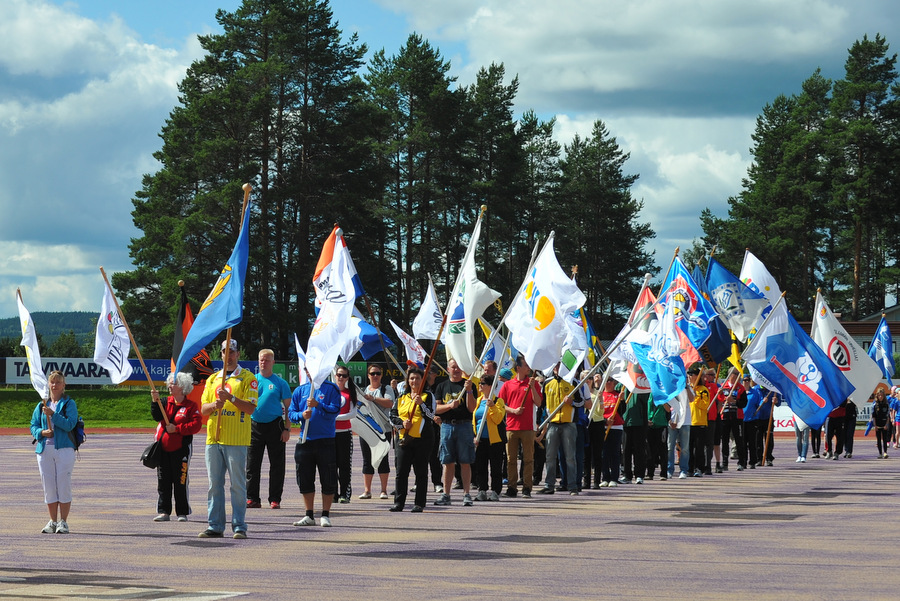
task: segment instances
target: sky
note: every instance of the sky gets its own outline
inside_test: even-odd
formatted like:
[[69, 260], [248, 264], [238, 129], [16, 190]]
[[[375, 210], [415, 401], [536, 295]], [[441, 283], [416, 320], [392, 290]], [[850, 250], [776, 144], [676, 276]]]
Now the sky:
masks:
[[[397, 53], [413, 31], [441, 50], [459, 84], [469, 85], [480, 67], [503, 62], [508, 78], [519, 75], [516, 117], [532, 108], [545, 121], [555, 116], [557, 141], [566, 145], [576, 133], [588, 137], [595, 121], [602, 120], [623, 150], [631, 154], [624, 172], [640, 175], [631, 193], [645, 204], [639, 220], [650, 223], [658, 235], [649, 245], [661, 267], [667, 265], [676, 246], [687, 249], [700, 234], [699, 213], [706, 207], [721, 217], [727, 215], [727, 199], [739, 192], [751, 160], [751, 135], [764, 106], [781, 94], [795, 94], [817, 67], [832, 80], [842, 78], [849, 47], [865, 35], [885, 35], [893, 53], [900, 49], [900, 8], [894, 0], [743, 0], [556, 0], [333, 0], [331, 7], [345, 36], [355, 32], [371, 52], [384, 48], [389, 55]], [[0, 317], [16, 316], [15, 291], [20, 288], [29, 311], [99, 310], [103, 284], [100, 265], [109, 273], [131, 269], [128, 244], [140, 234], [131, 221], [132, 201], [144, 174], [155, 172], [160, 129], [177, 101], [177, 86], [191, 62], [202, 55], [196, 35], [219, 32], [216, 10], [235, 11], [239, 0], [0, 0], [0, 187]]]

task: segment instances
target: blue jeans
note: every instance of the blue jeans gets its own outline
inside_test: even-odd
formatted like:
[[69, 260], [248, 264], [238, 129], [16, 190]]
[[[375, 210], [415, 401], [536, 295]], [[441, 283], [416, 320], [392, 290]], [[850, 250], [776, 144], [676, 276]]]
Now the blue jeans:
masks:
[[475, 460], [474, 432], [471, 423], [451, 423], [443, 422], [441, 426], [440, 447], [439, 452], [441, 465], [454, 464], [473, 464]]
[[808, 427], [801, 430], [795, 425], [795, 434], [797, 443], [798, 455], [800, 457], [806, 458], [807, 456], [809, 446], [810, 430]]
[[208, 525], [210, 529], [221, 533], [225, 531], [226, 512], [225, 507], [225, 475], [227, 470], [230, 482], [230, 491], [232, 510], [232, 528], [233, 532], [248, 531], [245, 520], [246, 506], [246, 480], [247, 446], [238, 446], [215, 444], [206, 444], [205, 461], [209, 480], [208, 501]]
[[555, 489], [556, 483], [556, 466], [560, 448], [562, 448], [565, 456], [566, 470], [566, 485], [569, 491], [577, 491], [577, 477], [575, 455], [577, 428], [575, 424], [571, 423], [551, 423], [548, 428], [546, 453], [547, 461], [545, 486], [550, 489]]
[[686, 424], [677, 429], [669, 428], [668, 447], [668, 473], [671, 478], [674, 474], [674, 460], [676, 443], [680, 443], [679, 467], [680, 471], [690, 475], [689, 470], [690, 444], [690, 425]]

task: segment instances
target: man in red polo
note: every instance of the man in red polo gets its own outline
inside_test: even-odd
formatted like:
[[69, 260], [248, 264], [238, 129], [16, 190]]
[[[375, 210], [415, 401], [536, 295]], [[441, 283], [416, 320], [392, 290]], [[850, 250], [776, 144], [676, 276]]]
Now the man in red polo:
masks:
[[531, 370], [523, 355], [518, 355], [516, 362], [516, 377], [504, 383], [497, 396], [502, 399], [507, 408], [506, 416], [508, 471], [508, 488], [504, 496], [513, 497], [517, 496], [518, 466], [517, 460], [520, 448], [522, 453], [523, 483], [523, 497], [530, 498], [533, 481], [535, 426], [535, 409], [541, 406], [543, 399], [540, 383], [531, 378]]

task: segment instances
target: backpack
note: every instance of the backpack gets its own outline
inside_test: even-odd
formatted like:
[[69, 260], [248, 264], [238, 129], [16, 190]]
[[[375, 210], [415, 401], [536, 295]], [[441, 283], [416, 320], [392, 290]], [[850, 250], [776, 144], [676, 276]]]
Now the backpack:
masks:
[[[86, 438], [85, 431], [85, 426], [83, 418], [79, 415], [75, 426], [68, 434], [71, 441], [73, 442], [75, 450], [77, 451]], [[62, 408], [62, 413], [63, 417], [66, 417], [66, 411], [67, 403], [65, 403]]]

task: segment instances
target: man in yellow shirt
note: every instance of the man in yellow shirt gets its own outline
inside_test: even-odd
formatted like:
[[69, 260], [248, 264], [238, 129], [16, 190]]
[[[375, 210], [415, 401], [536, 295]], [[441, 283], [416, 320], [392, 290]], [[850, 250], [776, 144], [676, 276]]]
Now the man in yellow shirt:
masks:
[[208, 417], [205, 459], [209, 482], [208, 501], [208, 528], [199, 534], [199, 538], [219, 538], [223, 536], [226, 524], [225, 497], [224, 485], [226, 471], [229, 475], [232, 512], [232, 523], [233, 537], [237, 539], [246, 538], [246, 474], [247, 454], [251, 436], [251, 416], [256, 407], [258, 396], [258, 384], [254, 374], [238, 365], [239, 353], [237, 341], [232, 338], [222, 342], [222, 356], [226, 358], [225, 367], [226, 381], [222, 387], [223, 371], [216, 372], [208, 378], [201, 400], [201, 414]]

